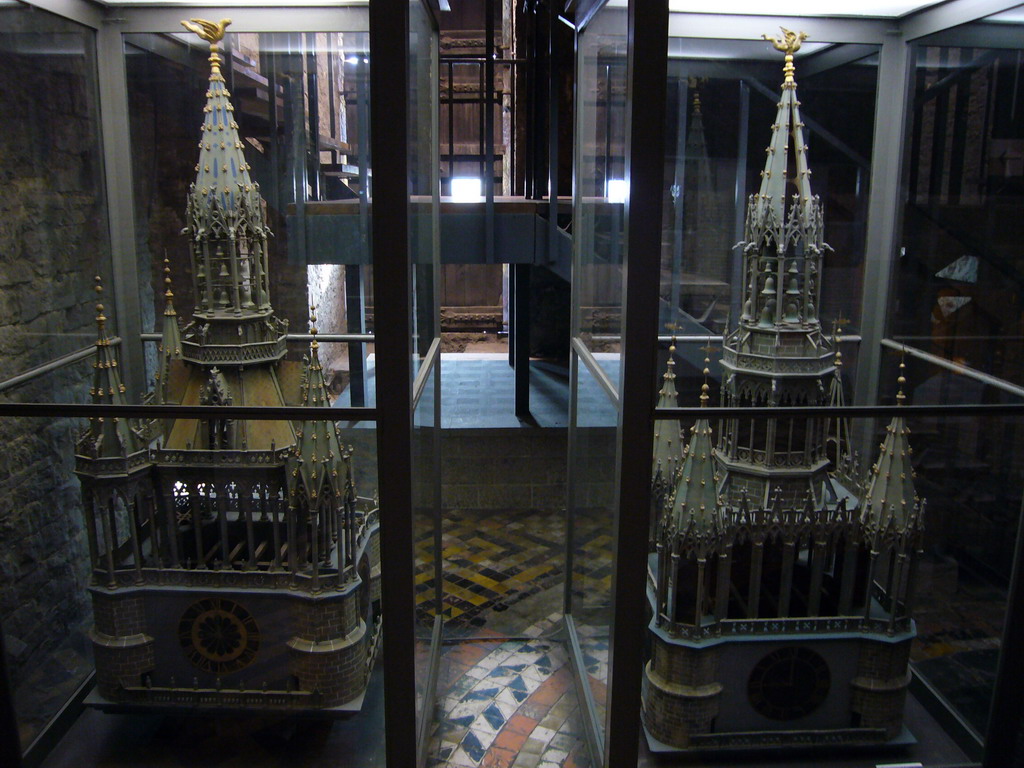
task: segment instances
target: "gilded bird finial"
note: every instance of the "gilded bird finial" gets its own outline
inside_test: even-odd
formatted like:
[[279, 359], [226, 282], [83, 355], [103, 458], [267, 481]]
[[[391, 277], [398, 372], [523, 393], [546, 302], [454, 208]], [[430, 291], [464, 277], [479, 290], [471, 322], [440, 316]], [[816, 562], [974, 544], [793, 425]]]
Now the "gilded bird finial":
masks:
[[215, 45], [223, 39], [226, 27], [231, 23], [231, 19], [223, 19], [219, 22], [212, 22], [204, 19], [196, 18], [192, 18], [187, 21], [181, 21], [181, 24], [188, 30], [196, 34], [202, 39], [211, 43], [211, 45]]
[[231, 19], [222, 19], [219, 23], [197, 18], [193, 18], [187, 21], [181, 21], [182, 25], [188, 30], [196, 34], [202, 39], [209, 42], [211, 53], [209, 59], [211, 66], [211, 81], [224, 81], [220, 70], [221, 58], [218, 52], [218, 44], [224, 37], [226, 27], [231, 23]]
[[793, 56], [800, 48], [803, 41], [807, 39], [808, 35], [802, 31], [798, 33], [780, 26], [782, 37], [773, 37], [766, 34], [762, 34], [762, 39], [770, 41], [777, 50], [785, 53], [784, 73], [785, 77], [784, 84], [795, 88]]

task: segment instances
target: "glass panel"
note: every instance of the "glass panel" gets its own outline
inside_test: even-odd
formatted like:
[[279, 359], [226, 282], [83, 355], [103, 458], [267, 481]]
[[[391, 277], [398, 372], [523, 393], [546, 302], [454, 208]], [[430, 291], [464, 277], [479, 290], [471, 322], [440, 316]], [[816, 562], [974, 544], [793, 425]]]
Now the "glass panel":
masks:
[[[3, 277], [0, 281], [0, 323], [4, 328], [4, 348], [0, 360], [0, 381], [27, 370], [90, 346], [95, 339], [93, 278], [99, 274], [110, 285], [110, 258], [97, 95], [95, 33], [74, 23], [19, 3], [6, 3], [0, 10], [0, 152], [6, 173], [0, 197], [4, 225], [0, 231], [0, 250], [4, 255]], [[86, 393], [78, 386], [89, 372], [80, 364], [42, 381], [4, 392], [4, 398], [21, 401], [81, 401]]]
[[[373, 332], [367, 321], [367, 306], [372, 307], [367, 200], [369, 181], [368, 34], [345, 32], [287, 33], [228, 33], [223, 42], [223, 71], [251, 180], [258, 185], [266, 224], [272, 234], [265, 254], [270, 302], [276, 317], [286, 321], [291, 334], [307, 333], [310, 306], [316, 306], [320, 333]], [[188, 316], [194, 308], [207, 314], [233, 307], [234, 298], [226, 288], [231, 266], [213, 252], [209, 266], [192, 253], [182, 229], [187, 222], [185, 201], [190, 183], [221, 169], [197, 169], [196, 139], [207, 88], [208, 45], [192, 33], [124, 35], [132, 148], [140, 302], [144, 332], [162, 332], [168, 276], [177, 313]], [[332, 395], [345, 405], [373, 404], [373, 348], [358, 342], [324, 344], [320, 356]], [[245, 275], [257, 276], [258, 262], [242, 258], [243, 285], [239, 303], [264, 308]], [[160, 368], [157, 341], [146, 343], [147, 376], [152, 380]], [[300, 360], [309, 340], [291, 339], [288, 358]], [[204, 269], [218, 272], [207, 280]]]
[[423, 381], [420, 399], [413, 403], [413, 502], [414, 586], [416, 593], [416, 656], [415, 673], [417, 732], [417, 755], [423, 755], [434, 717], [436, 663], [442, 650], [433, 641], [443, 622], [440, 600], [440, 381], [438, 276], [439, 266], [438, 223], [439, 207], [437, 125], [437, 35], [428, 8], [418, 0], [409, 3], [409, 81], [408, 164], [410, 201], [409, 252], [412, 277], [410, 347], [414, 388]]
[[[912, 114], [907, 146], [903, 224], [889, 332], [894, 339], [922, 351], [1018, 384], [1024, 384], [1018, 257], [1024, 224], [1019, 213], [1024, 202], [1024, 126], [1019, 83], [1024, 75], [1022, 23], [1020, 9], [920, 39], [914, 49]], [[933, 392], [920, 402], [977, 402], [978, 391], [962, 377], [946, 374], [947, 384], [936, 381]]]
[[[4, 181], [0, 186], [0, 249], [4, 263], [0, 279], [0, 325], [4, 326], [0, 381], [79, 349], [89, 356], [96, 337], [94, 275], [109, 279], [110, 249], [108, 240], [98, 113], [94, 32], [38, 9], [9, 2], [0, 8], [0, 155], [3, 159]], [[60, 417], [47, 419], [3, 420], [0, 426], [5, 449], [0, 476], [3, 550], [0, 559], [0, 612], [22, 748], [27, 748], [85, 679], [92, 667], [92, 649], [87, 637], [92, 611], [86, 595], [87, 552], [72, 449], [83, 422], [78, 418]], [[85, 358], [0, 394], [5, 401], [84, 401], [87, 397], [92, 371], [91, 360]]]
[[425, 387], [414, 413], [412, 446], [413, 526], [415, 549], [416, 631], [416, 662], [415, 677], [418, 718], [432, 718], [432, 712], [422, 709], [433, 693], [427, 690], [433, 649], [432, 640], [435, 621], [439, 616], [438, 552], [439, 546], [437, 534], [439, 530], [440, 486], [438, 479], [439, 429], [436, 419], [438, 411], [437, 407], [439, 366], [434, 365], [428, 374]]
[[[597, 13], [580, 36], [578, 43], [576, 204], [574, 218], [574, 248], [577, 255], [577, 266], [573, 275], [576, 303], [573, 332], [589, 350], [615, 354], [601, 360], [604, 366], [621, 352], [622, 271], [624, 246], [624, 202], [628, 193], [625, 181], [626, 14], [623, 8], [606, 8]], [[618, 387], [618, 371], [609, 366], [609, 374]]]
[[572, 477], [570, 507], [572, 532], [571, 551], [572, 564], [570, 606], [580, 646], [587, 684], [593, 698], [599, 723], [604, 724], [608, 675], [608, 644], [611, 627], [612, 528], [617, 502], [616, 465], [617, 409], [588, 367], [579, 361], [576, 386], [574, 442], [571, 460]]
[[410, 2], [410, 43], [409, 164], [411, 204], [410, 244], [412, 264], [413, 314], [411, 331], [414, 377], [421, 363], [440, 331], [436, 292], [437, 280], [439, 193], [437, 127], [437, 78], [436, 35], [429, 12], [418, 2]]
[[[735, 244], [742, 239], [748, 194], [757, 192], [765, 162], [764, 148], [776, 113], [781, 77], [778, 52], [765, 42], [672, 38], [670, 42], [666, 176], [661, 322], [687, 335], [721, 334], [729, 318], [734, 328], [742, 312], [741, 255]], [[877, 78], [877, 45], [835, 45], [808, 40], [795, 57], [805, 138], [813, 171], [813, 193], [821, 197], [825, 214], [825, 239], [832, 249], [824, 260], [823, 294], [819, 310], [825, 327], [830, 331], [837, 318], [847, 334], [857, 332], [859, 319]]]
[[611, 609], [612, 539], [617, 509], [618, 392], [621, 378], [625, 253], [625, 202], [628, 197], [625, 170], [627, 15], [624, 7], [603, 6], [577, 35], [577, 62], [572, 291], [572, 330], [569, 459], [569, 518], [567, 554], [570, 564], [566, 597], [568, 647], [584, 698], [581, 704], [590, 736], [598, 742], [590, 747], [599, 749], [605, 738]]

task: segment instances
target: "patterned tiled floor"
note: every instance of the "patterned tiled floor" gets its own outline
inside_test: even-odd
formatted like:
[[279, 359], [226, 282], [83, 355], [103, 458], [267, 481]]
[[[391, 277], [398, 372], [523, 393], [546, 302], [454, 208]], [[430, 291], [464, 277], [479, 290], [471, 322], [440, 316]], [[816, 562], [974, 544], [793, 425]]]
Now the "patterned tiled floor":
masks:
[[[444, 583], [443, 608], [446, 635], [473, 634], [485, 628], [508, 635], [520, 634], [561, 606], [565, 558], [564, 550], [565, 514], [537, 511], [525, 513], [521, 510], [478, 513], [446, 509], [442, 535], [443, 579]], [[577, 548], [577, 576], [585, 584], [589, 595], [610, 595], [611, 573], [610, 541], [598, 516], [581, 517], [576, 524]], [[417, 602], [421, 621], [427, 624], [436, 611], [432, 601], [434, 586], [431, 531], [425, 530], [416, 542], [419, 569], [416, 578]]]
[[[454, 768], [588, 768], [591, 764], [583, 736], [580, 712], [567, 655], [561, 643], [538, 639], [527, 641], [464, 642], [448, 647], [442, 659], [442, 674], [438, 690], [436, 723], [428, 752], [428, 766], [448, 766]], [[560, 616], [555, 614], [529, 630], [539, 636], [552, 631]]]

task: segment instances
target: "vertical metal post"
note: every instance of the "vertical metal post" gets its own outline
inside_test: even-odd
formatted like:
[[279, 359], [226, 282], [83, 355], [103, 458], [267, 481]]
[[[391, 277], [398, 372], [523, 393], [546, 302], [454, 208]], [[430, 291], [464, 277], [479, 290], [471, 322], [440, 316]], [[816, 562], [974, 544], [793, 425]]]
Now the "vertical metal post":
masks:
[[1020, 764], [1021, 754], [1017, 751], [1020, 738], [1021, 719], [1024, 714], [1024, 698], [1019, 694], [1024, 680], [1024, 575], [1024, 527], [1021, 523], [1024, 518], [1024, 504], [1019, 515], [1015, 550], [997, 671], [984, 747], [983, 768], [998, 768]]
[[688, 86], [686, 78], [680, 76], [676, 88], [678, 101], [677, 114], [676, 160], [674, 168], [673, 229], [670, 298], [670, 314], [667, 321], [675, 324], [680, 306], [680, 292], [682, 280], [685, 213], [685, 179], [687, 158], [686, 153], [687, 132]]
[[389, 457], [390, 479], [379, 488], [380, 509], [388, 524], [380, 526], [382, 567], [388, 578], [382, 579], [382, 603], [384, 627], [384, 701], [387, 763], [390, 768], [413, 768], [416, 757], [416, 699], [413, 673], [415, 667], [411, 442], [412, 438], [410, 326], [411, 275], [409, 249], [409, 201], [408, 196], [409, 4], [407, 0], [377, 0], [369, 6], [371, 118], [373, 132], [370, 138], [374, 169], [372, 233], [375, 298], [375, 327], [378, 377], [389, 384], [378, 391], [378, 455]]
[[[365, 334], [364, 292], [361, 272], [362, 266], [354, 264], [345, 265], [346, 305], [347, 333]], [[351, 407], [363, 407], [366, 403], [366, 358], [365, 345], [361, 342], [349, 342], [348, 347], [349, 358]]]
[[614, 623], [611, 635], [608, 688], [608, 722], [615, 725], [605, 729], [605, 766], [635, 765], [637, 758], [641, 703], [641, 685], [645, 627], [645, 587], [647, 570], [648, 526], [636, 524], [636, 510], [650, 510], [651, 446], [653, 442], [654, 384], [656, 378], [662, 215], [661, 197], [664, 173], [664, 135], [667, 70], [668, 8], [664, 0], [631, 0], [628, 10], [627, 129], [626, 175], [630, 188], [626, 204], [628, 268], [624, 267], [623, 369], [618, 438], [618, 495], [614, 525], [614, 569], [612, 591]]
[[140, 402], [142, 393], [147, 386], [143, 352], [139, 339], [142, 332], [134, 207], [131, 155], [126, 149], [130, 144], [125, 60], [122, 36], [116, 24], [103, 24], [96, 33], [96, 52], [99, 89], [99, 110], [103, 144], [106, 200], [112, 263], [113, 301], [118, 334], [124, 339], [119, 351], [121, 376], [131, 402]]
[[484, 144], [482, 148], [484, 155], [484, 172], [481, 179], [485, 197], [485, 263], [490, 264], [494, 263], [494, 146], [494, 49], [493, 42], [495, 25], [494, 20], [494, 0], [485, 0], [485, 60], [483, 66], [484, 89], [481, 94], [484, 117]]
[[[898, 251], [902, 201], [900, 190], [903, 164], [903, 152], [911, 97], [912, 49], [895, 30], [885, 36], [881, 50], [879, 68], [872, 156], [863, 284], [867, 287], [863, 293], [861, 313], [861, 343], [858, 355], [858, 373], [854, 390], [854, 405], [874, 405], [877, 400], [882, 349], [880, 343], [885, 333], [887, 312], [890, 305], [891, 282]], [[873, 430], [865, 429], [861, 449], [869, 448]], [[870, 451], [862, 450], [862, 455], [870, 455]]]
[[307, 33], [304, 37], [304, 55], [306, 66], [306, 81], [308, 112], [308, 122], [306, 156], [307, 176], [310, 189], [310, 198], [314, 200], [322, 200], [319, 145], [320, 112], [318, 74], [316, 55], [316, 33]]
[[[749, 86], [743, 81], [739, 82], [738, 137], [737, 162], [734, 191], [734, 209], [736, 213], [734, 221], [734, 234], [732, 239], [734, 243], [742, 240], [744, 231], [747, 191], [747, 170], [749, 107]], [[743, 290], [746, 277], [743, 273], [743, 257], [738, 248], [731, 254], [730, 285], [730, 323], [736, 323], [740, 317]]]
[[557, 260], [558, 238], [559, 148], [559, 109], [560, 105], [558, 81], [559, 75], [556, 60], [559, 49], [557, 41], [559, 21], [555, 12], [549, 7], [548, 12], [548, 83], [547, 87], [548, 101], [547, 130], [548, 145], [547, 149], [548, 191], [548, 262], [553, 263]]
[[290, 184], [286, 200], [295, 204], [295, 225], [290, 235], [288, 253], [289, 261], [305, 263], [306, 243], [306, 226], [305, 204], [307, 199], [308, 179], [307, 152], [308, 148], [307, 125], [304, 116], [302, 36], [298, 34], [286, 34], [279, 37], [287, 48], [278, 56], [284, 75], [284, 122], [290, 141], [286, 157], [287, 174]]
[[530, 415], [530, 300], [531, 292], [530, 288], [531, 264], [516, 264], [512, 266], [515, 289], [514, 323], [515, 327], [514, 360], [515, 381], [514, 392], [515, 414], [519, 419], [528, 419]]
[[517, 327], [516, 312], [516, 286], [514, 266], [510, 264], [505, 267], [509, 270], [507, 285], [508, 291], [508, 295], [507, 299], [509, 312], [508, 323], [508, 360], [510, 367], [515, 368], [516, 362], [516, 331]]

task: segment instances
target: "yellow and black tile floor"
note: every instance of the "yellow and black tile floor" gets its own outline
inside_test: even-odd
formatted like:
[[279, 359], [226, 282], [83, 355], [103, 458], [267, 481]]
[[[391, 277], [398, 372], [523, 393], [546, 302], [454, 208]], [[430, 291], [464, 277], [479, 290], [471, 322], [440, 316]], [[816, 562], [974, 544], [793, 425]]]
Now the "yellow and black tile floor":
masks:
[[[446, 510], [442, 523], [442, 595], [440, 609], [445, 619], [446, 634], [471, 633], [484, 628], [506, 634], [519, 634], [560, 607], [565, 576], [565, 513], [538, 511], [474, 511]], [[611, 540], [606, 529], [610, 521], [598, 514], [582, 515], [576, 520], [574, 566], [576, 580], [585, 586], [591, 600], [610, 594], [612, 569]], [[433, 530], [422, 528], [416, 541], [417, 566], [416, 583], [417, 608], [421, 622], [429, 623], [436, 614]]]

